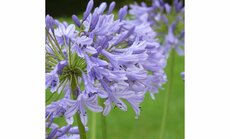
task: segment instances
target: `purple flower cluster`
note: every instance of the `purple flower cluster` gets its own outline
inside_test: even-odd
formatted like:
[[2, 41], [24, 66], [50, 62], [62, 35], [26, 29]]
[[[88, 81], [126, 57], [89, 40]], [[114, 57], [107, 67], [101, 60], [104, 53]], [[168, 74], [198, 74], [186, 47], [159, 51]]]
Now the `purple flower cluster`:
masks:
[[[49, 134], [46, 138], [49, 139], [55, 139], [53, 138], [58, 139], [80, 139], [79, 131], [78, 127], [74, 127], [70, 125], [64, 126], [60, 128], [59, 127], [57, 124], [52, 123], [52, 124], [49, 125], [49, 126], [51, 130]], [[84, 130], [88, 131], [88, 128], [87, 128]]]
[[133, 15], [135, 22], [140, 24], [142, 23], [146, 23], [146, 22], [150, 23], [151, 27], [158, 32], [157, 34], [157, 38], [159, 38], [160, 42], [160, 43], [164, 48], [165, 54], [168, 55], [168, 54], [173, 47], [176, 50], [179, 55], [184, 55], [183, 44], [184, 46], [184, 10], [183, 3], [177, 0], [174, 0], [174, 1], [171, 7], [168, 3], [166, 3], [162, 0], [152, 0], [152, 5], [148, 6], [143, 2], [139, 5], [135, 3], [135, 4], [130, 5], [130, 14]]
[[[154, 93], [157, 93], [162, 84], [166, 82], [166, 76], [164, 70], [166, 63], [166, 58], [164, 54], [161, 50], [160, 44], [155, 39], [156, 34], [151, 27], [149, 22], [145, 22], [140, 24], [133, 21], [124, 20], [129, 8], [125, 5], [119, 11], [117, 20], [111, 13], [116, 5], [113, 1], [109, 6], [107, 12], [105, 10], [107, 6], [105, 2], [93, 10], [94, 1], [90, 0], [81, 20], [75, 15], [72, 16], [75, 25], [64, 22], [60, 22], [47, 15], [46, 18], [46, 86], [52, 93], [58, 93], [61, 97], [57, 100], [46, 106], [46, 127], [53, 130], [47, 136], [66, 138], [78, 135], [69, 135], [74, 121], [73, 116], [78, 113], [82, 122], [85, 127], [87, 123], [87, 113], [86, 108], [94, 112], [101, 112], [107, 116], [113, 107], [117, 107], [123, 111], [127, 111], [127, 106], [124, 100], [130, 104], [135, 112], [137, 118], [140, 114], [140, 104], [143, 100], [146, 92], [149, 92], [154, 99]], [[53, 127], [54, 119], [64, 117], [68, 125], [60, 129]], [[100, 99], [104, 106], [97, 104]]]

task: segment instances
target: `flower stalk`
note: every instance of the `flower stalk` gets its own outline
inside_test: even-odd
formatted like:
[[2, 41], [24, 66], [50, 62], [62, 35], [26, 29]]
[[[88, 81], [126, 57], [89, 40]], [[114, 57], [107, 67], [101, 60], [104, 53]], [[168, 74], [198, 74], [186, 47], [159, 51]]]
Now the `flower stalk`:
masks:
[[169, 96], [172, 92], [173, 87], [174, 75], [173, 77], [174, 71], [175, 56], [175, 52], [176, 53], [174, 49], [172, 49], [171, 52], [171, 57], [170, 61], [171, 60], [169, 64], [168, 82], [167, 90], [165, 96], [164, 104], [163, 113], [161, 124], [160, 133], [159, 139], [162, 139], [164, 134], [166, 119], [167, 119], [167, 115], [169, 104]]
[[91, 139], [96, 139], [96, 127], [97, 121], [97, 117], [95, 112], [92, 112], [92, 124], [91, 131], [92, 129]]
[[80, 134], [80, 139], [87, 139], [86, 135], [85, 128], [80, 119], [80, 117], [78, 113], [76, 113], [76, 116], [79, 130]]
[[[87, 139], [86, 136], [85, 128], [81, 121], [80, 116], [80, 114], [78, 113], [74, 114], [76, 115], [77, 123], [80, 135], [80, 139]], [[77, 89], [77, 82], [74, 77], [74, 75], [72, 75], [71, 82], [71, 91], [73, 99], [76, 100], [78, 96], [78, 92], [76, 91]]]
[[[107, 139], [107, 133], [106, 122], [106, 118], [103, 114], [102, 112], [101, 114], [101, 120], [102, 134], [102, 139]], [[102, 101], [101, 102], [102, 104]]]
[[101, 117], [102, 131], [102, 139], [107, 139], [107, 135], [106, 124], [106, 118], [101, 112]]

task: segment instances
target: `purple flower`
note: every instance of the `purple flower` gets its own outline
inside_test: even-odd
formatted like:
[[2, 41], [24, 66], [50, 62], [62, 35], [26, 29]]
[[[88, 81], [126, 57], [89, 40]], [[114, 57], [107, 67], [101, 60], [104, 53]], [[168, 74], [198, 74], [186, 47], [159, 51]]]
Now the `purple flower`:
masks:
[[108, 15], [111, 14], [114, 9], [115, 5], [115, 4], [114, 0], [110, 5], [108, 11], [107, 15], [108, 13]]
[[[114, 15], [110, 14], [112, 15], [101, 15], [98, 20], [97, 24], [96, 24], [94, 29], [90, 32], [89, 33], [91, 37], [96, 36], [107, 36], [109, 37], [110, 35], [114, 35], [114, 33], [116, 33], [120, 28], [122, 23], [119, 21], [118, 20], [114, 21]], [[88, 30], [88, 23], [89, 25], [91, 24], [87, 22], [89, 21], [85, 22], [84, 23], [86, 27], [86, 30]]]
[[171, 12], [171, 8], [169, 4], [166, 3], [164, 6], [165, 6], [165, 9], [167, 13], [170, 13]]
[[94, 1], [92, 0], [90, 0], [88, 4], [85, 12], [84, 13], [83, 17], [83, 21], [86, 20], [86, 19], [89, 15], [92, 9], [93, 9]]
[[[63, 114], [67, 113], [66, 112], [68, 108], [68, 99], [66, 98], [64, 98], [58, 101], [54, 102], [53, 102], [46, 107], [46, 112], [47, 114], [46, 119], [49, 119], [50, 121], [50, 123], [52, 123], [54, 118], [60, 117], [65, 115]], [[73, 117], [65, 117], [66, 122], [70, 124], [74, 123], [73, 122]]]
[[140, 61], [145, 61], [147, 59], [148, 55], [144, 52], [140, 54], [133, 54], [132, 52], [128, 51], [125, 53], [124, 53], [121, 55], [112, 54], [104, 50], [102, 50], [102, 54], [109, 59], [109, 60], [114, 67], [115, 68], [119, 68], [119, 65], [124, 65], [128, 66], [138, 63]]
[[56, 65], [54, 69], [51, 73], [56, 74], [61, 74], [63, 69], [67, 64], [67, 62], [68, 61], [64, 60], [62, 61], [61, 61]]
[[85, 90], [87, 94], [93, 93], [97, 92], [97, 88], [95, 86], [94, 88], [94, 84], [93, 86], [94, 82], [91, 82], [88, 78], [83, 72], [82, 74], [83, 79], [85, 86]]
[[135, 112], [136, 113], [136, 117], [137, 119], [140, 114], [140, 106], [139, 106], [142, 101], [144, 100], [145, 92], [137, 92], [136, 94], [126, 100], [131, 104], [131, 106]]
[[128, 11], [127, 12], [128, 8], [129, 7], [125, 6], [119, 10], [118, 15], [120, 20], [123, 20], [126, 15]]
[[99, 18], [99, 14], [100, 16], [99, 12], [94, 12], [92, 15], [92, 17], [90, 25], [89, 30], [91, 30], [95, 29], [96, 26]]
[[54, 21], [52, 17], [48, 15], [47, 14], [45, 21], [47, 30], [51, 29], [53, 31], [54, 30], [53, 25], [54, 27]]
[[57, 74], [46, 73], [46, 84], [45, 82], [46, 88], [50, 88], [50, 91], [53, 93], [56, 91], [59, 84], [59, 79]]
[[80, 115], [81, 120], [84, 125], [86, 125], [87, 121], [87, 114], [85, 108], [86, 107], [92, 111], [96, 112], [100, 112], [104, 109], [102, 107], [97, 105], [97, 95], [94, 95], [90, 96], [90, 97], [85, 94], [85, 92], [81, 92], [77, 99], [78, 100], [68, 100], [68, 105], [71, 107], [66, 111], [65, 116], [68, 118], [72, 117], [77, 111]]
[[[75, 127], [71, 125], [64, 126], [60, 128], [57, 124], [52, 124], [50, 127], [51, 131], [49, 135], [45, 138], [50, 139], [56, 138], [59, 139], [80, 139], [79, 131], [78, 127]], [[89, 128], [85, 127], [85, 130], [88, 131], [88, 129]]]
[[[156, 35], [156, 37], [163, 41], [160, 42], [160, 44], [165, 50], [165, 54], [167, 57], [171, 49], [175, 49], [179, 55], [183, 55], [184, 51], [182, 47], [184, 46], [184, 36], [180, 37], [182, 35], [175, 33], [179, 31], [179, 32], [183, 32], [183, 30], [181, 27], [184, 23], [184, 8], [182, 3], [177, 0], [175, 0], [172, 6], [171, 6], [167, 3], [166, 3], [162, 0], [153, 0], [151, 5], [149, 8], [144, 2], [140, 5], [134, 4], [130, 5], [131, 9], [129, 10], [130, 14], [134, 16], [134, 20], [129, 21], [129, 22], [137, 24], [142, 24], [146, 23], [146, 22], [150, 24], [152, 28], [158, 30], [158, 32]], [[166, 25], [168, 32], [163, 31]]]
[[[69, 25], [65, 22], [60, 22], [55, 19], [55, 27], [53, 24], [50, 28], [54, 28], [54, 32], [48, 31], [46, 35], [46, 88], [50, 88], [52, 93], [60, 93], [57, 99], [46, 106], [46, 127], [49, 128], [54, 124], [56, 118], [64, 117], [66, 121], [67, 125], [60, 128], [54, 126], [47, 137], [52, 138], [78, 138], [79, 136], [71, 132], [73, 122], [74, 122], [73, 116], [79, 113], [81, 122], [85, 125], [87, 124], [87, 116], [86, 109], [95, 112], [101, 112], [105, 115], [108, 115], [114, 105], [123, 111], [128, 111], [127, 103], [129, 103], [136, 114], [137, 118], [140, 114], [140, 106], [147, 92], [153, 95], [161, 88], [162, 84], [166, 82], [166, 77], [164, 72], [164, 68], [166, 64], [166, 57], [160, 47], [160, 45], [156, 37], [157, 33], [152, 29], [152, 23], [149, 23], [149, 18], [148, 14], [141, 15], [138, 20], [126, 20], [125, 17], [128, 11], [128, 7], [124, 5], [119, 11], [117, 20], [112, 13], [116, 2], [111, 3], [106, 13], [107, 4], [103, 3], [98, 7], [93, 10], [93, 0], [90, 0], [84, 13], [82, 21], [77, 16], [73, 15], [72, 18], [77, 27], [82, 31], [76, 30], [74, 23]], [[149, 12], [154, 8], [150, 7], [145, 10], [145, 8], [139, 8], [143, 11], [132, 12], [141, 14], [146, 11]], [[104, 108], [98, 104], [98, 98], [105, 104]], [[142, 6], [147, 7], [144, 3]]]
[[125, 89], [129, 86], [128, 85], [127, 83], [123, 83], [115, 84], [110, 87], [105, 81], [101, 80], [102, 85], [105, 90], [109, 94], [107, 100], [103, 103], [105, 104], [105, 108], [103, 112], [104, 115], [107, 115], [110, 111], [112, 107], [112, 102], [120, 109], [124, 111], [127, 111], [127, 107], [125, 103], [122, 100], [121, 102], [121, 98], [124, 98], [132, 96], [134, 92], [127, 90]]
[[165, 37], [165, 42], [164, 46], [166, 47], [165, 51], [166, 49], [166, 53], [170, 53], [168, 52], [167, 51], [168, 51], [172, 48], [176, 48], [175, 49], [179, 55], [184, 55], [184, 52], [182, 48], [180, 47], [183, 46], [183, 40], [184, 42], [183, 35], [183, 30], [182, 33], [180, 35], [182, 39], [181, 40], [179, 36], [178, 38], [175, 34], [174, 36], [175, 24], [172, 24], [169, 28], [168, 33]]
[[119, 37], [114, 43], [115, 46], [126, 39], [127, 38], [134, 32], [135, 28], [135, 26], [133, 26], [133, 27], [126, 32], [125, 32], [119, 36]]
[[174, 6], [177, 13], [178, 11], [178, 13], [183, 10], [183, 6], [182, 2], [177, 1], [179, 0], [174, 0]]
[[60, 45], [68, 44], [76, 35], [75, 31], [76, 32], [75, 27], [72, 23], [71, 25], [67, 25], [64, 23], [60, 23], [58, 26], [58, 28], [54, 30], [55, 34], [56, 37], [59, 44]]
[[82, 52], [86, 52], [90, 54], [94, 54], [97, 53], [97, 50], [93, 47], [91, 45], [93, 42], [92, 38], [89, 38], [85, 36], [81, 36], [83, 37], [77, 37], [75, 40], [74, 46], [73, 46], [72, 50], [76, 51], [77, 53], [80, 57], [84, 57], [84, 53]]
[[53, 139], [55, 135], [58, 131], [58, 128], [54, 128], [50, 133], [46, 139]]
[[72, 15], [72, 18], [75, 24], [79, 27], [81, 26], [81, 22], [80, 21], [76, 15]]
[[102, 14], [106, 8], [107, 6], [108, 5], [104, 2], [102, 3], [101, 3], [97, 11], [99, 13], [97, 14]]
[[143, 6], [140, 6], [136, 4], [131, 4], [130, 6], [131, 10], [130, 8], [129, 13], [132, 15], [137, 19], [140, 19], [141, 16], [145, 14], [148, 16], [148, 13], [152, 11], [151, 10], [154, 8], [150, 7], [145, 6], [147, 5]]

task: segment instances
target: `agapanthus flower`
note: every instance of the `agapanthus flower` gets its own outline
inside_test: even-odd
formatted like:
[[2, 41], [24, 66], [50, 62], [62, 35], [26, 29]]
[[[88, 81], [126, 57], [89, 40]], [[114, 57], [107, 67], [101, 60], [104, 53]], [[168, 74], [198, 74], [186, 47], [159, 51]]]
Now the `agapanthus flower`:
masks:
[[171, 49], [174, 48], [177, 52], [180, 55], [184, 55], [184, 49], [183, 51], [184, 41], [184, 10], [183, 3], [177, 0], [174, 0], [174, 1], [171, 7], [168, 3], [166, 3], [162, 0], [152, 0], [152, 4], [153, 5], [149, 6], [143, 2], [139, 5], [135, 3], [130, 5], [130, 13], [134, 18], [133, 22], [141, 24], [148, 22], [155, 31], [157, 31], [157, 37], [160, 41], [161, 46], [163, 46], [165, 55], [167, 56]]
[[[111, 13], [115, 5], [114, 1], [110, 5], [107, 14], [105, 11], [107, 4], [103, 3], [98, 7], [93, 10], [93, 0], [90, 0], [84, 13], [82, 21], [75, 15], [72, 16], [74, 24], [69, 24], [55, 20], [47, 15], [46, 32], [46, 87], [53, 93], [59, 93], [60, 96], [58, 100], [52, 102], [46, 106], [46, 115], [47, 127], [50, 128], [56, 118], [64, 117], [68, 127], [64, 127], [66, 132], [75, 123], [73, 116], [77, 114], [80, 115], [80, 119], [85, 127], [87, 124], [87, 109], [96, 112], [101, 112], [105, 115], [109, 114], [112, 108], [116, 106], [123, 111], [127, 111], [125, 100], [130, 104], [135, 112], [137, 118], [140, 114], [140, 105], [144, 98], [146, 91], [150, 93], [152, 97], [157, 93], [162, 84], [166, 82], [166, 77], [164, 72], [164, 68], [166, 64], [166, 58], [160, 47], [159, 43], [155, 38], [156, 34], [153, 30], [148, 22], [141, 24], [129, 21], [124, 18], [128, 12], [127, 5], [120, 9], [118, 19], [115, 19]], [[56, 135], [59, 129], [54, 127], [47, 137]], [[61, 134], [60, 137], [64, 138], [71, 137], [66, 134]], [[99, 100], [103, 103], [99, 105]]]
[[[49, 136], [48, 134], [46, 138], [49, 139], [55, 139], [53, 138], [60, 139], [80, 139], [79, 131], [78, 127], [70, 125], [67, 125], [60, 128], [57, 124], [52, 123], [49, 128], [50, 130]], [[88, 129], [86, 126], [85, 130], [88, 131]]]

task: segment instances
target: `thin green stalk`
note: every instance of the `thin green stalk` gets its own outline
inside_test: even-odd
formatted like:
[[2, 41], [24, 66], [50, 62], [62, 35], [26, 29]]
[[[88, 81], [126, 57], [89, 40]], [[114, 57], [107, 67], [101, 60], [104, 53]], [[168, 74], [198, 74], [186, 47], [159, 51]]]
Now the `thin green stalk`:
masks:
[[[107, 139], [107, 131], [106, 122], [106, 118], [103, 114], [102, 112], [101, 114], [101, 123], [102, 135], [102, 139]], [[101, 105], [103, 105], [103, 103], [102, 99], [100, 99]]]
[[[87, 139], [86, 136], [85, 128], [81, 121], [80, 116], [79, 112], [78, 114], [77, 112], [76, 115], [77, 123], [80, 135], [80, 139]], [[77, 99], [78, 93], [77, 96], [74, 92], [77, 87], [77, 82], [74, 77], [74, 75], [72, 75], [71, 78], [71, 88], [73, 99]]]
[[76, 116], [79, 130], [80, 134], [80, 139], [86, 139], [86, 135], [85, 128], [81, 121], [79, 114], [77, 112]]
[[164, 134], [166, 119], [167, 119], [167, 115], [169, 104], [169, 96], [172, 92], [173, 84], [174, 78], [173, 80], [174, 71], [175, 55], [175, 51], [176, 50], [172, 49], [171, 54], [171, 59], [169, 67], [168, 79], [168, 83], [167, 90], [165, 95], [164, 106], [163, 111], [163, 115], [161, 123], [160, 134], [159, 139], [162, 139]]
[[92, 125], [91, 129], [92, 133], [91, 135], [91, 139], [96, 139], [96, 126], [97, 122], [96, 124], [97, 120], [96, 113], [94, 112], [92, 112]]
[[102, 139], [107, 139], [107, 135], [106, 122], [106, 118], [103, 114], [102, 112], [101, 114], [101, 118], [102, 132]]

